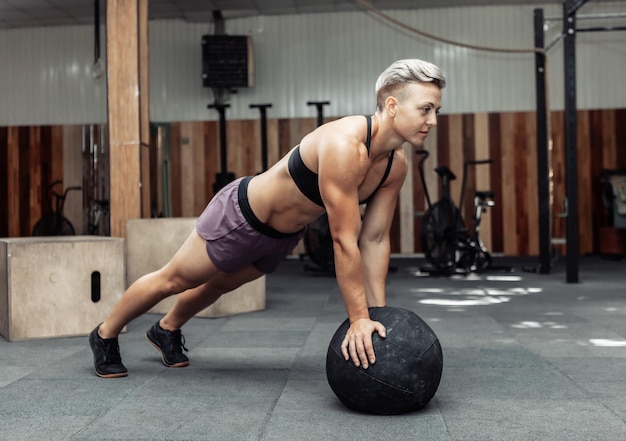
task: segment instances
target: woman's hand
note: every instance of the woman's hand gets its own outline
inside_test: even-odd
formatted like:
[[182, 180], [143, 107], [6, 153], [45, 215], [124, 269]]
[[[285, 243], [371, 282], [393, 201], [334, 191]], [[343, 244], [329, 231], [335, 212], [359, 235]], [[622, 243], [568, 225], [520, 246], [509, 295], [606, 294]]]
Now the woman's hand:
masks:
[[379, 322], [373, 321], [368, 318], [361, 318], [354, 321], [350, 326], [342, 343], [341, 347], [342, 353], [346, 361], [351, 359], [354, 365], [358, 367], [361, 366], [366, 370], [370, 364], [374, 364], [376, 360], [372, 342], [372, 336], [374, 332], [378, 333], [380, 337], [386, 338], [386, 330], [383, 324]]

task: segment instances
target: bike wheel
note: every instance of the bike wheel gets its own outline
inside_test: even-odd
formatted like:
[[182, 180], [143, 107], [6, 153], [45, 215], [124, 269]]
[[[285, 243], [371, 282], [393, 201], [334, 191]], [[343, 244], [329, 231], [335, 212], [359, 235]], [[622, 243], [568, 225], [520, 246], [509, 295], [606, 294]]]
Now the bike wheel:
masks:
[[36, 223], [33, 229], [32, 236], [66, 236], [75, 235], [75, 231], [72, 225], [67, 218], [53, 214], [54, 215], [45, 216]]
[[422, 220], [421, 227], [421, 243], [426, 261], [432, 265], [434, 269], [440, 272], [452, 272], [455, 270], [457, 258], [457, 232], [464, 230], [463, 223], [457, 209], [451, 200], [444, 198], [435, 203], [425, 214]]
[[324, 214], [308, 226], [303, 239], [305, 250], [307, 255], [311, 260], [315, 264], [325, 271], [334, 271], [334, 258], [333, 243], [327, 216], [328, 215]]

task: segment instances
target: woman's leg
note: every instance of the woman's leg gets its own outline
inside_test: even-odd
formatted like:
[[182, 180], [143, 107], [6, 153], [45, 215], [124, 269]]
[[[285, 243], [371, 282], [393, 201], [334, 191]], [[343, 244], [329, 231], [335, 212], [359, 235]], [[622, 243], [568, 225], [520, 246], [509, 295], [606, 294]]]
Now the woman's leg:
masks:
[[179, 329], [192, 317], [218, 300], [220, 296], [229, 292], [237, 288], [246, 283], [261, 277], [264, 273], [251, 265], [235, 273], [228, 273], [220, 272], [202, 285], [188, 290], [179, 295], [175, 304], [164, 317], [160, 320], [160, 326], [165, 329], [172, 331]]
[[124, 326], [137, 317], [146, 312], [160, 301], [167, 297], [203, 285], [220, 272], [211, 261], [206, 251], [206, 241], [194, 230], [171, 260], [162, 268], [139, 279], [130, 286], [116, 305], [110, 315], [99, 327], [99, 333], [102, 338], [113, 338], [118, 336]]

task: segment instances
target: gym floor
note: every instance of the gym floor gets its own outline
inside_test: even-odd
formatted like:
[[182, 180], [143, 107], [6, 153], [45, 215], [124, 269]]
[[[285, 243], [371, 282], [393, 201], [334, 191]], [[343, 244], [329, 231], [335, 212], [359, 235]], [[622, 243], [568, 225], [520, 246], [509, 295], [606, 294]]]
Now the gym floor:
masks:
[[523, 265], [535, 265], [537, 261], [496, 259], [496, 263], [516, 266], [512, 273], [495, 272], [459, 278], [427, 277], [420, 273], [421, 259], [394, 259], [388, 283], [388, 305], [411, 309], [428, 322], [440, 339], [444, 356], [443, 378], [434, 399], [422, 411], [398, 416], [375, 416], [351, 412], [340, 403], [327, 384], [324, 359], [331, 336], [346, 316], [333, 276], [305, 270], [301, 261], [289, 260], [267, 279], [267, 310], [219, 319], [195, 318], [183, 329], [192, 364], [184, 369], [168, 369], [161, 364], [158, 352], [144, 339], [144, 332], [159, 317], [147, 314], [132, 322], [120, 339], [122, 357], [131, 375], [121, 379], [99, 379], [92, 370], [92, 355], [85, 337], [7, 343], [0, 337], [0, 440], [288, 440], [425, 440], [433, 441], [626, 440], [626, 299], [624, 261], [599, 257], [582, 257], [580, 263], [580, 284], [566, 284], [564, 262], [558, 260], [549, 276], [521, 271]]

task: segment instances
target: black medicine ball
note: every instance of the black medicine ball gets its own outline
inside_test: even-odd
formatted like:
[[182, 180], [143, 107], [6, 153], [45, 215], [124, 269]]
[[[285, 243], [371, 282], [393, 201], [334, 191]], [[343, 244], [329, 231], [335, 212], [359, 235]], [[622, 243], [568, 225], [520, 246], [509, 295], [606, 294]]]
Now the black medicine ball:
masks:
[[341, 352], [341, 344], [349, 327], [349, 320], [344, 321], [333, 336], [328, 349], [326, 363], [326, 373], [329, 384], [334, 393], [345, 406], [355, 411], [385, 415], [399, 414], [419, 410], [427, 404], [435, 394], [441, 379], [443, 363], [442, 351], [438, 338], [429, 326], [413, 312], [405, 309], [389, 307], [375, 307], [369, 309], [371, 319], [382, 323], [386, 328], [387, 337], [383, 339], [376, 333], [372, 336], [376, 362], [365, 369], [345, 360]]

